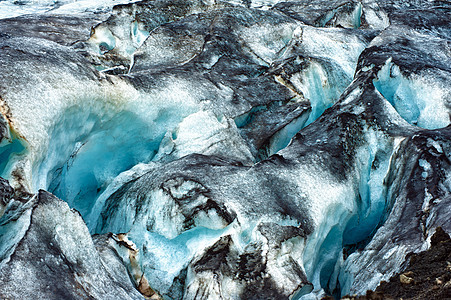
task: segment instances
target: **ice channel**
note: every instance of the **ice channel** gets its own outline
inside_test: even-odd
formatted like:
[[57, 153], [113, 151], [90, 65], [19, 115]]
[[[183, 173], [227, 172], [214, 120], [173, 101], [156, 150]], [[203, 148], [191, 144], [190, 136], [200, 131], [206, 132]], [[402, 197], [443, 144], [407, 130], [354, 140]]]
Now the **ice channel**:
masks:
[[[314, 294], [321, 295], [322, 291], [337, 298], [346, 295], [349, 291], [348, 283], [353, 280], [339, 274], [345, 258], [353, 252], [364, 247], [371, 239], [378, 227], [383, 223], [385, 215], [390, 209], [390, 205], [386, 200], [387, 187], [384, 182], [390, 171], [390, 162], [393, 154], [396, 150], [396, 142], [377, 132], [370, 129], [365, 134], [367, 143], [359, 149], [356, 155], [356, 172], [348, 185], [354, 187], [355, 199], [344, 197], [339, 204], [329, 206], [324, 218], [319, 227], [307, 241], [303, 255], [305, 269], [309, 280], [314, 284]], [[305, 300], [317, 298], [311, 294], [300, 298]], [[353, 208], [346, 207], [346, 203], [353, 203]], [[347, 195], [351, 197], [352, 193]]]

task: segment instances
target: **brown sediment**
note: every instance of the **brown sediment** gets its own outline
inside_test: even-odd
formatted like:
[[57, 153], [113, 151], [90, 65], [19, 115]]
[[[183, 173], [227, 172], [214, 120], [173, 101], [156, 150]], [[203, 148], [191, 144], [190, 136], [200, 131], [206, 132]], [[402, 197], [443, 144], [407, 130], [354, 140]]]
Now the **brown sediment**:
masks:
[[15, 168], [11, 173], [11, 179], [12, 177], [15, 181], [14, 190], [15, 188], [15, 198], [20, 201], [25, 203], [26, 202], [33, 197], [33, 194], [29, 192], [27, 188], [26, 189], [27, 182], [22, 168]]
[[9, 106], [0, 94], [0, 112], [8, 123], [10, 127], [10, 128], [14, 128], [14, 123], [12, 119], [12, 115], [11, 110]]
[[399, 273], [392, 276], [388, 282], [382, 281], [375, 291], [368, 291], [366, 295], [360, 296], [346, 296], [341, 299], [357, 300], [402, 299], [420, 300], [429, 299], [451, 299], [451, 237], [441, 227], [437, 227], [435, 232], [431, 239], [431, 248], [425, 251], [416, 254], [412, 252], [406, 256], [405, 264], [408, 266]]
[[16, 130], [16, 127], [13, 118], [12, 114], [11, 109], [7, 103], [0, 94], [0, 115], [1, 113], [4, 117], [4, 118], [8, 123], [10, 131], [12, 136], [16, 137], [25, 141], [27, 141], [27, 139]]
[[112, 237], [119, 245], [124, 247], [128, 249], [129, 257], [130, 264], [129, 271], [137, 287], [137, 290], [147, 299], [158, 300], [163, 299], [156, 291], [152, 289], [149, 283], [141, 269], [139, 265], [138, 259], [139, 249], [137, 249], [135, 244], [132, 241], [128, 240], [127, 235], [123, 233], [118, 234], [113, 234]]

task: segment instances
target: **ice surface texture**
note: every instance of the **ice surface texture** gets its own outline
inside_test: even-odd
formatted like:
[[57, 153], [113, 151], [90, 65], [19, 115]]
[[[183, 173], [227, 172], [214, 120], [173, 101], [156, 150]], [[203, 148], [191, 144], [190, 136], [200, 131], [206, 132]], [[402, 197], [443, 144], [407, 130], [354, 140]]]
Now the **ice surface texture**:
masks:
[[83, 2], [24, 1], [19, 10], [17, 2], [4, 1], [0, 24], [0, 175], [9, 181], [0, 179], [0, 281], [0, 298], [58, 298], [135, 299], [147, 297], [170, 299], [315, 299], [325, 295], [363, 294], [401, 269], [407, 253], [425, 250], [437, 225], [450, 233], [451, 151], [450, 4], [438, 1], [272, 1], [161, 0], [89, 3]]

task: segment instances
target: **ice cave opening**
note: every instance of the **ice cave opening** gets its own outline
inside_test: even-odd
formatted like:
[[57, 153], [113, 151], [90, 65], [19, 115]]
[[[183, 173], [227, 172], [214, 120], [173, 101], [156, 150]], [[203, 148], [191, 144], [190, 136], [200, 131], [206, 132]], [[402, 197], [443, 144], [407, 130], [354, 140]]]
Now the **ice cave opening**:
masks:
[[46, 189], [67, 202], [72, 207], [78, 210], [85, 219], [89, 216], [98, 196], [102, 193], [117, 175], [140, 163], [149, 163], [157, 153], [165, 133], [179, 123], [183, 116], [183, 110], [172, 107], [159, 109], [155, 119], [149, 122], [134, 112], [125, 110], [116, 113], [98, 111], [88, 107], [74, 106], [67, 109], [52, 127], [47, 151], [34, 167], [35, 187]]

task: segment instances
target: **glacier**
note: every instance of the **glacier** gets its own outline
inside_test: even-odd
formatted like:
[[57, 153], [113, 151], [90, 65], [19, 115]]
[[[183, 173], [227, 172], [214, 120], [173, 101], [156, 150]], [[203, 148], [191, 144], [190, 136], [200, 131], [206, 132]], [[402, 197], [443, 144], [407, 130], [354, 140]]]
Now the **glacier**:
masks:
[[299, 1], [244, 0], [64, 1], [6, 1], [0, 1], [0, 242], [0, 298], [25, 299], [320, 299], [327, 296], [363, 295], [405, 268], [410, 254], [430, 249], [432, 236], [438, 227], [451, 233], [451, 51], [451, 5], [444, 1], [369, 0]]

